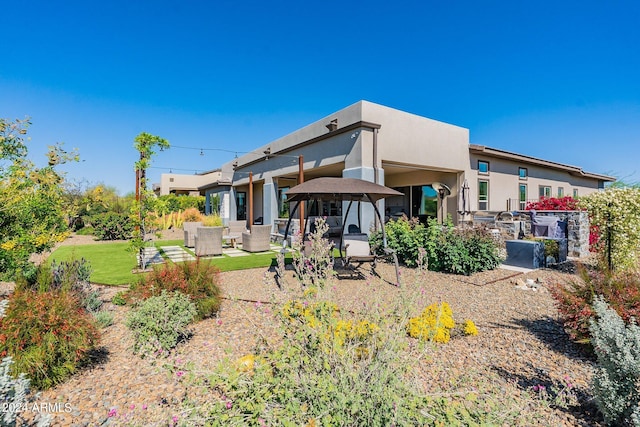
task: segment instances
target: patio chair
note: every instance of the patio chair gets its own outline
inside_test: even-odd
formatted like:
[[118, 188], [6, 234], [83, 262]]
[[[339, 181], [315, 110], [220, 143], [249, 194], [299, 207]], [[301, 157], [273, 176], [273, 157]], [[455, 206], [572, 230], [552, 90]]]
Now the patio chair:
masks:
[[194, 237], [196, 233], [196, 229], [203, 226], [202, 222], [183, 222], [184, 238], [184, 247], [194, 247], [195, 243]]
[[238, 244], [242, 243], [242, 234], [248, 231], [246, 224], [247, 224], [246, 220], [239, 220], [237, 221], [230, 221], [227, 227], [229, 231], [225, 234], [232, 235], [237, 235], [236, 242]]
[[366, 233], [348, 233], [343, 235], [343, 246], [344, 252], [343, 263], [343, 267], [362, 277], [364, 275], [360, 269], [363, 264], [370, 264], [372, 273], [379, 276], [376, 270], [376, 264], [379, 259], [388, 259], [393, 260], [395, 266], [396, 276], [396, 283], [398, 286], [400, 282], [399, 271], [399, 267], [396, 252], [389, 248], [384, 248], [382, 254], [377, 254], [371, 248], [368, 237]]
[[270, 241], [272, 226], [270, 225], [251, 225], [251, 232], [242, 232], [242, 249], [249, 252], [262, 252], [270, 250]]
[[195, 252], [196, 256], [203, 256], [222, 255], [222, 241], [223, 229], [222, 225], [217, 227], [197, 227], [194, 239]]

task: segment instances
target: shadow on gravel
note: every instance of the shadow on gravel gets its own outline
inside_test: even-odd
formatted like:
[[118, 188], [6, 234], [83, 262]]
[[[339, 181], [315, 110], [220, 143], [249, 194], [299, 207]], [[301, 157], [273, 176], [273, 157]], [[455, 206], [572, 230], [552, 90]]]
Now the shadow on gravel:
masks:
[[101, 346], [102, 347], [95, 348], [90, 351], [87, 356], [86, 362], [84, 367], [88, 369], [92, 369], [100, 365], [104, 364], [108, 362], [110, 353], [107, 347]]
[[566, 414], [572, 418], [572, 425], [595, 427], [605, 426], [604, 421], [597, 408], [588, 390], [573, 385], [570, 378], [566, 377], [561, 381], [554, 380], [543, 370], [530, 366], [531, 369], [526, 372], [515, 373], [494, 365], [491, 369], [507, 381], [515, 384], [521, 389], [530, 393], [553, 409]]
[[552, 351], [562, 354], [574, 359], [589, 361], [593, 362], [595, 359], [592, 354], [588, 351], [587, 347], [572, 342], [567, 334], [564, 330], [562, 324], [556, 320], [548, 317], [533, 320], [523, 319], [513, 319], [513, 323], [529, 331]]

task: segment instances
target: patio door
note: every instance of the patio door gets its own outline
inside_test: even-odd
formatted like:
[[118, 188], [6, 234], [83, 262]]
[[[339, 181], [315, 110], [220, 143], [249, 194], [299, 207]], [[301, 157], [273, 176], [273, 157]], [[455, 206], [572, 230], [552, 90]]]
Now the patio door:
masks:
[[247, 199], [246, 196], [246, 192], [237, 192], [236, 195], [236, 204], [237, 220], [246, 220], [247, 218], [247, 207], [246, 203]]
[[411, 189], [411, 213], [412, 217], [417, 217], [425, 224], [428, 218], [437, 218], [438, 200], [438, 194], [431, 185], [424, 185], [422, 186], [412, 186]]

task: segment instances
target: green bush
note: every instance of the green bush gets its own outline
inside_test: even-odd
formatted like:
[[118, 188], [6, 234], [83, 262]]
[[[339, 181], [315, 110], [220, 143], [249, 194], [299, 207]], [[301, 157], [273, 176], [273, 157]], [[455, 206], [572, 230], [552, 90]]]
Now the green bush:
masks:
[[501, 262], [501, 258], [497, 244], [493, 237], [486, 228], [481, 228], [475, 227], [473, 228], [459, 230], [455, 229], [448, 230], [441, 242], [436, 251], [441, 271], [449, 273], [469, 275], [474, 273], [497, 268]]
[[92, 318], [81, 306], [76, 296], [71, 292], [56, 290], [40, 292], [28, 290], [17, 290], [12, 294], [5, 316], [1, 321], [2, 329], [0, 336], [0, 356], [12, 356], [14, 361], [13, 369], [15, 373], [25, 372], [35, 387], [45, 389], [62, 382], [76, 371], [89, 352], [98, 342], [99, 335]]
[[197, 321], [212, 316], [219, 310], [221, 299], [221, 292], [218, 285], [219, 279], [219, 269], [206, 261], [195, 260], [197, 261], [172, 264], [165, 264], [161, 266], [157, 266], [137, 283], [133, 284], [130, 290], [126, 296], [130, 302], [134, 302], [158, 295], [164, 290], [170, 292], [179, 291], [189, 296], [197, 308]]
[[94, 229], [94, 234], [98, 240], [125, 240], [131, 238], [133, 230], [133, 224], [128, 215], [112, 212], [107, 212], [91, 216], [91, 223]]
[[[417, 218], [409, 219], [403, 216], [397, 220], [391, 220], [385, 224], [385, 229], [387, 236], [388, 247], [395, 250], [399, 261], [410, 267], [416, 267], [421, 247], [428, 251], [429, 244], [430, 230], [419, 222]], [[382, 232], [373, 232], [370, 237], [371, 245], [381, 252], [383, 247]], [[431, 258], [428, 263], [431, 265]]]
[[[399, 261], [410, 267], [415, 267], [422, 263], [428, 265], [429, 270], [468, 275], [477, 272], [496, 268], [501, 262], [498, 244], [486, 228], [475, 228], [458, 230], [453, 227], [450, 221], [443, 225], [439, 224], [436, 219], [430, 219], [426, 227], [415, 218], [411, 220], [404, 217], [397, 220], [391, 220], [385, 226], [387, 236], [388, 246], [396, 251]], [[381, 251], [382, 245], [382, 233], [378, 232], [371, 235], [371, 243]]]
[[161, 351], [167, 351], [173, 348], [182, 340], [188, 337], [189, 333], [187, 326], [194, 318], [197, 312], [195, 304], [191, 302], [188, 296], [180, 292], [169, 293], [164, 289], [160, 295], [151, 297], [142, 302], [132, 310], [126, 321], [126, 325], [131, 329], [135, 341], [133, 351], [143, 357]]
[[181, 211], [191, 208], [195, 208], [204, 213], [205, 200], [205, 196], [198, 196], [180, 195], [170, 194], [168, 195], [163, 195], [158, 197], [157, 202], [157, 209], [161, 214]]
[[592, 305], [598, 317], [590, 321], [590, 328], [594, 349], [598, 359], [598, 365], [593, 376], [592, 385], [596, 403], [609, 425], [631, 425], [640, 426], [640, 353], [640, 327], [634, 322], [626, 326], [615, 310], [611, 309], [601, 297], [596, 297]]

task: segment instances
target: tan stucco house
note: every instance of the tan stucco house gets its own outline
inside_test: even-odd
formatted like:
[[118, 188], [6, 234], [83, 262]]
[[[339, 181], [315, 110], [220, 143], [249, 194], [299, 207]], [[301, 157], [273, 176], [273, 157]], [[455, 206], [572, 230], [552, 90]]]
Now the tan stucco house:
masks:
[[[224, 221], [244, 219], [271, 224], [287, 211], [285, 191], [299, 182], [302, 169], [305, 181], [321, 176], [352, 177], [379, 183], [398, 190], [405, 195], [380, 201], [379, 208], [389, 216], [403, 213], [420, 217], [451, 215], [455, 223], [461, 219], [460, 192], [465, 181], [469, 188], [467, 208], [473, 213], [523, 210], [526, 202], [544, 196], [580, 196], [604, 188], [605, 182], [615, 181], [614, 177], [586, 172], [577, 167], [469, 143], [469, 130], [366, 101], [360, 101], [221, 166], [211, 177], [198, 185], [198, 191], [207, 196], [207, 210], [219, 211]], [[306, 207], [311, 215], [342, 216], [346, 208], [332, 201], [324, 201], [319, 205]], [[373, 208], [363, 205], [349, 213], [348, 223], [358, 221], [367, 228], [373, 224]], [[442, 183], [452, 192], [441, 199], [433, 189]], [[177, 181], [178, 175], [173, 174], [175, 187], [186, 186]], [[210, 206], [214, 195], [220, 206]], [[171, 177], [163, 175], [163, 183]]]

